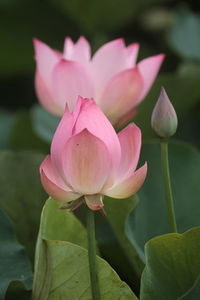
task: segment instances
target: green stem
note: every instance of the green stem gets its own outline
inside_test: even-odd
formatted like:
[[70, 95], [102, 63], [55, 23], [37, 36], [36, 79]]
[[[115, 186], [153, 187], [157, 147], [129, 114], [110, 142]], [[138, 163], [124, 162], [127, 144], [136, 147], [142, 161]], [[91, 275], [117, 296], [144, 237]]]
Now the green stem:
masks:
[[168, 149], [168, 141], [164, 140], [165, 141], [161, 141], [161, 160], [162, 166], [163, 178], [165, 194], [166, 203], [168, 215], [168, 219], [170, 227], [171, 232], [177, 232], [177, 227], [175, 215], [174, 204], [173, 198], [171, 185], [169, 168]]
[[97, 272], [96, 255], [96, 247], [95, 232], [95, 228], [94, 211], [88, 208], [87, 219], [87, 225], [88, 245], [88, 255], [90, 274], [90, 278], [92, 294], [92, 300], [100, 300], [100, 292], [98, 282]]

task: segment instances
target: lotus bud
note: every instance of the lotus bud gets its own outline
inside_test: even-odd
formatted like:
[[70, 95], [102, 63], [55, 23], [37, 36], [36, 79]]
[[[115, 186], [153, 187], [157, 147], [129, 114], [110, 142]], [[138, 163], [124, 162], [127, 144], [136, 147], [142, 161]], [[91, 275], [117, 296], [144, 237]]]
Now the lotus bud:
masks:
[[174, 108], [170, 101], [166, 92], [164, 88], [162, 88], [157, 102], [154, 108], [151, 119], [151, 125], [153, 129], [159, 137], [164, 138], [168, 138], [174, 135], [177, 129], [178, 122], [176, 113]]

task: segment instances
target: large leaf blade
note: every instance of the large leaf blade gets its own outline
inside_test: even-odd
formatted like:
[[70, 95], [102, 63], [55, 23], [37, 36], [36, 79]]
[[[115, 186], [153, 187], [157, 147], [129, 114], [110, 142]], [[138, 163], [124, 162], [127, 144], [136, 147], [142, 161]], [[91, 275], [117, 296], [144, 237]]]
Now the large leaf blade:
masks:
[[[141, 300], [167, 300], [194, 299], [192, 298], [181, 298], [189, 291], [191, 296], [192, 288], [196, 288], [196, 282], [199, 278], [200, 272], [200, 229], [199, 227], [193, 228], [183, 234], [172, 233], [154, 238], [147, 243], [145, 247], [146, 261], [146, 266], [142, 275], [141, 288]], [[196, 289], [196, 294], [198, 300], [200, 296], [199, 289]]]
[[[54, 200], [50, 199], [45, 204], [41, 218], [41, 222], [37, 245], [35, 271], [33, 290], [33, 299], [41, 300], [68, 299], [78, 299], [82, 300], [91, 299], [90, 283], [87, 250], [79, 246], [82, 243], [82, 234], [85, 238], [85, 230], [72, 213], [61, 210], [58, 214], [58, 204], [55, 205]], [[98, 257], [98, 262], [99, 276], [102, 300], [111, 299], [130, 299], [135, 300], [137, 299], [128, 286], [120, 280], [118, 276], [115, 272], [105, 261]], [[59, 224], [60, 222], [59, 218], [64, 218], [65, 222], [61, 228], [55, 224]], [[70, 242], [73, 234], [73, 242], [77, 242], [78, 245]], [[81, 243], [79, 239], [76, 240], [78, 233], [81, 238]], [[57, 237], [64, 239], [65, 240], [56, 240]], [[63, 234], [59, 233], [58, 230], [63, 231]], [[71, 221], [75, 226], [71, 226]], [[68, 228], [70, 228], [70, 232], [68, 234]]]

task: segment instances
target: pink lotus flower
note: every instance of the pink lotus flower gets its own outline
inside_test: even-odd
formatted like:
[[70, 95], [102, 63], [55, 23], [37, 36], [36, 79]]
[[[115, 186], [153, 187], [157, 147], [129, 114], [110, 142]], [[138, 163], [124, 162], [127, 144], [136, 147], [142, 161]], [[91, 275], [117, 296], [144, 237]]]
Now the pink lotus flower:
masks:
[[69, 202], [73, 201], [72, 209], [85, 201], [89, 208], [96, 210], [103, 208], [102, 195], [107, 195], [114, 198], [125, 198], [137, 192], [143, 183], [146, 176], [147, 168], [146, 164], [136, 171], [135, 170], [139, 159], [141, 143], [141, 131], [136, 125], [131, 124], [124, 129], [117, 135], [111, 124], [100, 109], [92, 99], [84, 99], [80, 96], [73, 112], [70, 112], [67, 107], [53, 138], [51, 146], [51, 154], [47, 156], [41, 165], [40, 170], [42, 183], [47, 193], [53, 198], [58, 201]]
[[164, 54], [161, 54], [144, 59], [136, 65], [136, 61], [139, 47], [139, 44], [135, 43], [126, 47], [123, 39], [118, 39], [105, 44], [91, 57], [91, 51], [89, 43], [84, 37], [80, 37], [75, 45], [70, 38], [66, 37], [63, 54], [50, 48], [45, 44], [35, 39], [34, 44], [35, 48], [37, 65], [35, 82], [37, 95], [43, 106], [52, 113], [61, 116], [63, 115], [66, 103], [71, 111], [74, 108], [77, 96], [94, 98], [113, 125], [120, 125], [131, 119], [136, 111], [136, 106], [143, 100], [150, 89], [156, 77], [164, 58]]

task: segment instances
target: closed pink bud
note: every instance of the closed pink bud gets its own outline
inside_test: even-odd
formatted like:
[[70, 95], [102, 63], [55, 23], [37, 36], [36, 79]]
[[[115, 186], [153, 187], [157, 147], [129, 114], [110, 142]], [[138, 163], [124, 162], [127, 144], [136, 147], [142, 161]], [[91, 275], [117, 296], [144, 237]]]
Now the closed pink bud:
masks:
[[97, 210], [103, 208], [103, 195], [107, 195], [114, 198], [125, 198], [137, 192], [143, 183], [146, 176], [147, 168], [146, 164], [136, 171], [137, 164], [139, 159], [141, 143], [141, 131], [136, 125], [131, 124], [124, 129], [117, 135], [111, 124], [100, 109], [92, 99], [86, 99], [79, 97], [73, 112], [70, 112], [67, 107], [53, 138], [51, 146], [51, 152], [42, 163], [40, 169], [42, 183], [47, 193], [53, 198], [58, 201], [69, 202], [76, 200], [75, 204], [69, 204], [69, 208], [76, 208], [84, 200], [90, 209]]
[[45, 44], [37, 40], [34, 41], [36, 64], [37, 64], [36, 71], [35, 83], [37, 95], [42, 105], [50, 112], [57, 115], [62, 116], [67, 102], [70, 112], [74, 107], [78, 95], [85, 97], [94, 98], [113, 125], [121, 125], [131, 119], [134, 115], [136, 111], [136, 106], [143, 100], [150, 89], [156, 77], [162, 63], [164, 56], [163, 54], [158, 55], [147, 58], [136, 64], [137, 55], [139, 47], [137, 43], [132, 44], [126, 48], [123, 39], [118, 39], [105, 44], [91, 58], [91, 51], [89, 43], [83, 36], [74, 44], [70, 38], [66, 37], [63, 54], [50, 48]]
[[152, 115], [151, 121], [151, 125], [152, 127], [159, 137], [166, 138], [167, 138], [174, 135], [177, 129], [178, 122], [176, 113], [173, 106], [170, 101], [164, 88], [162, 88], [161, 91], [159, 98], [154, 108]]

